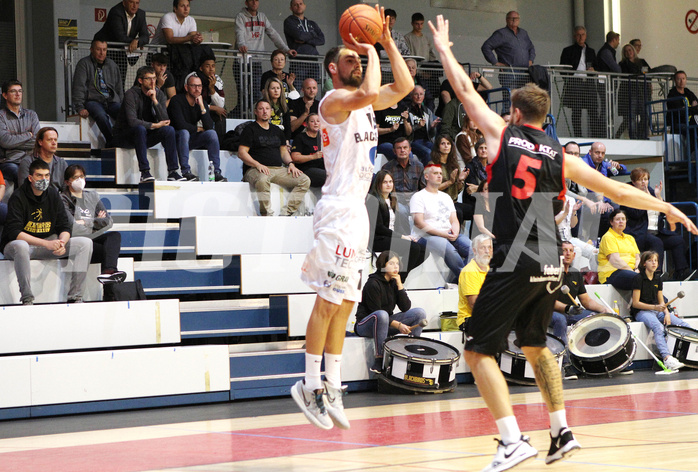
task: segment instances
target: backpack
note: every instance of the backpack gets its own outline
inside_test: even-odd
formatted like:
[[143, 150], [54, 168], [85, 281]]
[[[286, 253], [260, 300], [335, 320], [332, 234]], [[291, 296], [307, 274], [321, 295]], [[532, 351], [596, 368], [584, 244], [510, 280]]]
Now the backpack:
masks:
[[252, 121], [248, 121], [238, 125], [234, 130], [228, 131], [225, 134], [220, 144], [220, 150], [226, 150], [232, 152], [237, 152], [240, 142], [242, 133], [244, 129], [248, 124], [252, 123]]

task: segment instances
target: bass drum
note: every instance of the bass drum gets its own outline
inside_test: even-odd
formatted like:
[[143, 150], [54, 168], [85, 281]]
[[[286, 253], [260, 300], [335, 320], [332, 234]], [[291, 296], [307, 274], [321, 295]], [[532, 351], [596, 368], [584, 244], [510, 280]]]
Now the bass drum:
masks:
[[636, 346], [629, 325], [620, 316], [608, 314], [596, 314], [583, 319], [576, 323], [572, 328], [568, 336], [568, 346], [571, 364], [580, 371], [588, 375], [608, 375], [625, 369], [633, 360], [636, 350]]
[[440, 393], [454, 390], [456, 386], [456, 370], [460, 357], [459, 351], [453, 346], [444, 342], [427, 338], [407, 336], [396, 336], [385, 340], [384, 347], [383, 369], [378, 386], [380, 391], [406, 390], [410, 392], [425, 393]]
[[[515, 344], [516, 335], [513, 330], [508, 337], [508, 348], [499, 355], [498, 362], [499, 366], [506, 380], [516, 384], [527, 385], [536, 385], [535, 375], [532, 366], [528, 363], [522, 350]], [[564, 342], [551, 334], [547, 334], [546, 345], [555, 357], [560, 368], [562, 367], [563, 357], [565, 350]]]
[[698, 369], [698, 330], [692, 328], [673, 325], [667, 326], [667, 343], [669, 351], [676, 358], [690, 368]]

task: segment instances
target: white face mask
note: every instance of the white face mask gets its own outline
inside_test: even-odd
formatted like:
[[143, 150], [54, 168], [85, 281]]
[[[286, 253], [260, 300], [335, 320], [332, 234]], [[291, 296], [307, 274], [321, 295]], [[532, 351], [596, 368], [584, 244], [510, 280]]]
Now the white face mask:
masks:
[[86, 182], [84, 178], [79, 178], [74, 180], [71, 184], [72, 189], [77, 192], [80, 192], [85, 188]]

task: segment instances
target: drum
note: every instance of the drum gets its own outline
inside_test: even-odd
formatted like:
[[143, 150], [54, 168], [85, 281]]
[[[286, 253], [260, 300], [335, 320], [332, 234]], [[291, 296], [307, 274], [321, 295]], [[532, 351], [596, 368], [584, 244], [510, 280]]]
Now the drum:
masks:
[[383, 372], [379, 379], [379, 388], [382, 382], [388, 386], [413, 392], [441, 393], [447, 391], [452, 391], [456, 386], [456, 370], [460, 357], [460, 353], [455, 347], [440, 341], [421, 337], [401, 336], [396, 336], [385, 340], [384, 347]]
[[609, 375], [624, 369], [631, 363], [635, 355], [636, 347], [629, 325], [620, 316], [608, 314], [596, 314], [583, 319], [576, 323], [572, 328], [568, 336], [568, 346], [571, 364], [580, 371], [589, 375]]
[[[499, 366], [506, 380], [515, 383], [523, 385], [536, 385], [535, 375], [532, 366], [528, 363], [522, 350], [513, 343], [516, 339], [516, 335], [513, 330], [508, 337], [508, 348], [500, 354], [498, 361]], [[561, 369], [565, 347], [563, 341], [551, 334], [547, 334], [546, 345], [555, 357]]]
[[669, 351], [676, 358], [688, 367], [698, 369], [698, 330], [692, 328], [673, 325], [667, 326], [667, 343]]

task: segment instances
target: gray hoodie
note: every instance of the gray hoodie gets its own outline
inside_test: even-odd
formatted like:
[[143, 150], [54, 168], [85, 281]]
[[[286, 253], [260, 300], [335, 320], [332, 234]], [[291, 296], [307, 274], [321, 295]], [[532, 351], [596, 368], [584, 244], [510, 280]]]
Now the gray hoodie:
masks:
[[264, 36], [267, 35], [274, 44], [276, 48], [287, 52], [289, 49], [281, 36], [272, 26], [265, 14], [259, 11], [253, 17], [244, 6], [237, 15], [235, 23], [236, 41], [236, 48], [238, 49], [242, 46], [246, 46], [249, 51], [264, 51]]

